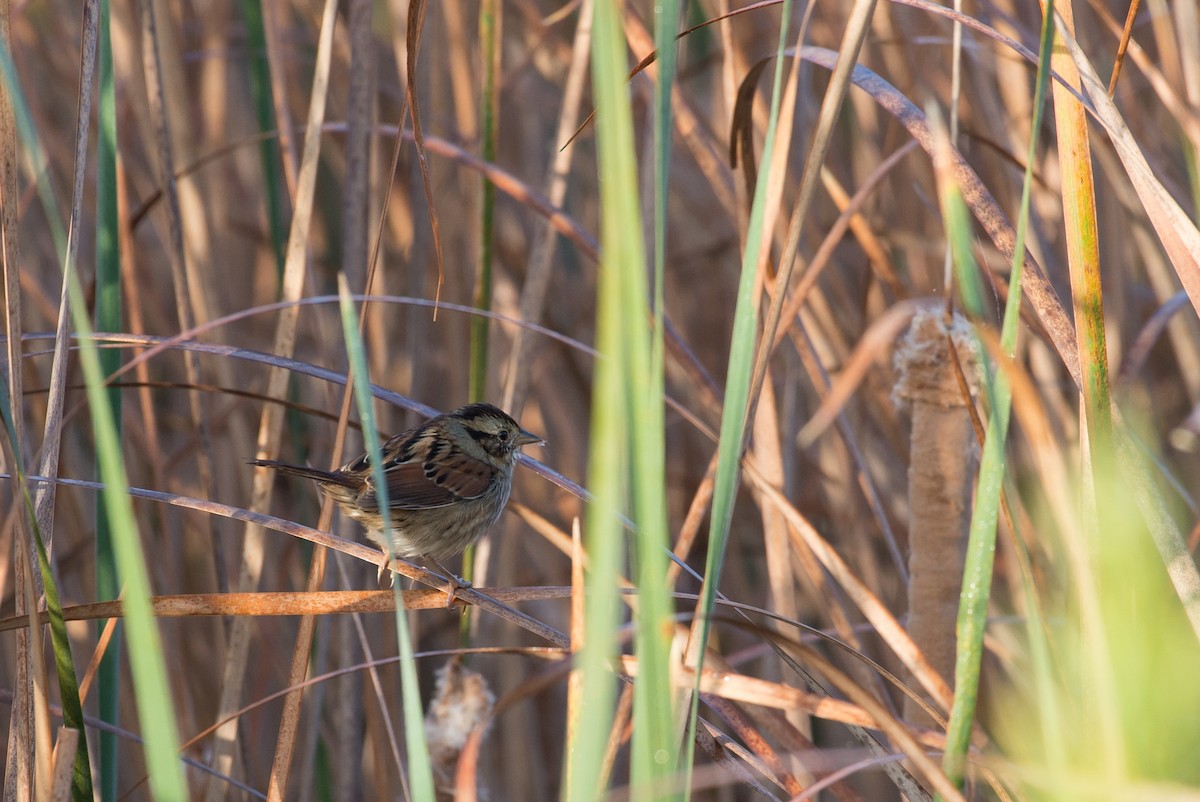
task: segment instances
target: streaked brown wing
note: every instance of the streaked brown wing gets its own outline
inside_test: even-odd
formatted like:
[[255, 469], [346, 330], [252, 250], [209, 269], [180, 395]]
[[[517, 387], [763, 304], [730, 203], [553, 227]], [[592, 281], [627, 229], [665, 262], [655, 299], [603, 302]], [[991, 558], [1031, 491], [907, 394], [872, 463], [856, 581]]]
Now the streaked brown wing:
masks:
[[[438, 486], [448, 490], [460, 499], [472, 499], [483, 495], [494, 478], [496, 471], [491, 465], [451, 448], [448, 453], [443, 454], [436, 459], [426, 460], [424, 472], [429, 481]], [[389, 489], [394, 486], [389, 479]]]
[[[411, 462], [390, 465], [386, 471], [389, 504], [394, 509], [416, 510], [441, 507], [480, 496], [487, 490], [494, 475], [494, 468], [480, 461], [463, 454], [448, 454], [435, 461]], [[379, 507], [372, 483], [368, 479], [368, 488], [358, 497], [358, 505], [373, 512]]]

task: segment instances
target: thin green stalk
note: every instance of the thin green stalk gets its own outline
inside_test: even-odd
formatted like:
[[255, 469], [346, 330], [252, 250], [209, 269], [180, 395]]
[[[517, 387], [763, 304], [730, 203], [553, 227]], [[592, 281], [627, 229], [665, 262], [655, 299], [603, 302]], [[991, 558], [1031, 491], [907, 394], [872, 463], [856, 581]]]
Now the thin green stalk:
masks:
[[[705, 578], [696, 613], [701, 619], [699, 643], [694, 645], [696, 679], [689, 716], [684, 772], [690, 784], [694, 754], [693, 749], [697, 725], [699, 686], [704, 650], [711, 631], [711, 615], [722, 569], [737, 488], [749, 404], [759, 307], [756, 289], [756, 276], [762, 250], [770, 234], [763, 229], [770, 169], [758, 172], [747, 228], [735, 309], [718, 449], [718, 465], [714, 485]], [[770, 109], [760, 164], [767, 166], [772, 164], [783, 85], [783, 69], [793, 2], [784, 0], [774, 68]]]
[[[1011, 386], [1002, 371], [992, 371], [985, 360], [984, 371], [990, 411], [971, 526], [957, 626], [958, 638], [954, 703], [952, 707], [943, 766], [950, 779], [958, 785], [963, 784], [966, 753], [975, 716], [980, 669], [994, 561], [996, 530], [1006, 461], [1004, 448], [1011, 412]], [[1001, 350], [1011, 356], [1016, 350], [1021, 298], [1021, 283], [1036, 144], [1048, 80], [1050, 43], [1053, 33], [1052, 16], [1047, 16], [1048, 24], [1043, 26], [1041, 59], [1035, 92], [1034, 120], [1016, 232], [1009, 295], [1002, 324]], [[964, 307], [975, 322], [985, 316], [984, 293], [971, 247], [971, 229], [967, 212], [956, 189], [947, 183], [942, 192], [942, 205]], [[1035, 647], [1035, 658], [1044, 664], [1048, 659], [1044, 649]], [[980, 338], [980, 354], [987, 354]]]
[[[976, 708], [980, 665], [992, 581], [996, 535], [1000, 504], [1000, 495], [1006, 467], [1005, 443], [1011, 408], [1011, 388], [1002, 371], [993, 371], [985, 360], [984, 372], [990, 408], [969, 535], [957, 624], [958, 645], [955, 672], [955, 692], [942, 768], [953, 783], [962, 786], [966, 755]], [[974, 320], [978, 321], [983, 310], [983, 293], [977, 265], [971, 252], [972, 242], [969, 214], [955, 186], [947, 180], [941, 190], [941, 204], [953, 252], [955, 272], [965, 307]]]
[[[123, 611], [129, 637], [130, 662], [137, 699], [138, 716], [145, 744], [146, 762], [153, 798], [170, 802], [187, 800], [179, 749], [178, 734], [161, 641], [151, 607], [148, 572], [129, 495], [120, 441], [105, 385], [105, 379], [77, 272], [64, 269], [72, 318], [80, 346], [80, 359], [94, 428], [106, 509], [119, 573], [125, 579]], [[15, 112], [21, 137], [60, 263], [65, 265], [66, 237], [47, 176], [45, 156], [30, 117], [8, 48], [0, 43], [0, 70]]]
[[12, 408], [9, 403], [9, 393], [0, 393], [0, 418], [14, 455], [13, 468], [35, 545], [49, 621], [61, 702], [63, 725], [79, 732], [72, 777], [72, 798], [78, 802], [86, 802], [93, 798], [92, 778], [87, 747], [85, 724], [70, 644], [64, 621], [61, 602], [32, 499], [29, 493], [27, 477], [23, 468], [25, 458], [20, 452]]
[[[1025, 243], [1028, 227], [1034, 167], [1037, 151], [1038, 138], [1044, 114], [1046, 94], [1049, 85], [1050, 57], [1054, 34], [1053, 0], [1048, 0], [1041, 33], [1030, 139], [1016, 228], [1010, 279], [1010, 296], [1005, 309], [1000, 340], [1002, 352], [1007, 355], [1015, 354], [1020, 324], [1021, 283], [1024, 264]], [[1030, 615], [1027, 628], [1031, 658], [1034, 666], [1043, 741], [1045, 745], [1048, 764], [1052, 767], [1061, 767], [1066, 758], [1057, 696], [1044, 617]], [[1028, 610], [1038, 610], [1037, 589], [1028, 583], [1022, 584]]]
[[[423, 714], [413, 649], [400, 583], [393, 583], [396, 623], [400, 657], [401, 688], [409, 774], [409, 784], [414, 799], [422, 802], [435, 800], [432, 767], [424, 730]], [[380, 510], [389, 510], [388, 488], [381, 456], [379, 439], [372, 402], [371, 386], [362, 338], [358, 330], [358, 321], [345, 274], [339, 271], [338, 282], [341, 318], [365, 446], [368, 452]], [[384, 542], [393, 543], [389, 518], [384, 516]], [[388, 561], [395, 556], [389, 547]]]
[[597, 110], [597, 150], [601, 196], [601, 263], [599, 267], [596, 341], [602, 356], [595, 368], [588, 478], [595, 500], [588, 508], [585, 535], [590, 563], [584, 613], [584, 646], [580, 659], [581, 680], [580, 707], [567, 758], [566, 800], [592, 800], [604, 793], [601, 773], [608, 732], [612, 724], [615, 690], [611, 668], [619, 606], [616, 581], [622, 560], [624, 533], [619, 516], [632, 492], [638, 536], [636, 571], [639, 583], [636, 644], [640, 670], [635, 690], [633, 780], [639, 798], [657, 798], [654, 780], [674, 770], [676, 745], [670, 737], [671, 707], [664, 635], [670, 604], [662, 585], [665, 572], [661, 549], [666, 543], [663, 478], [662, 377], [646, 325], [649, 316], [628, 83], [628, 59], [617, 4], [597, 3], [594, 7], [592, 71]]
[[156, 800], [186, 800], [176, 723], [161, 640], [150, 601], [151, 592], [144, 553], [130, 499], [119, 438], [104, 386], [104, 378], [90, 324], [82, 310], [87, 307], [77, 276], [70, 275], [71, 307], [81, 347], [80, 354], [100, 459], [106, 509], [113, 534], [119, 575], [124, 579], [123, 610], [129, 641], [130, 660], [140, 725], [146, 748], [146, 759], [152, 795]]
[[[949, 723], [943, 767], [950, 781], [963, 785], [966, 756], [975, 715], [995, 549], [996, 530], [1005, 468], [1005, 444], [1011, 413], [1011, 388], [1003, 371], [991, 371], [984, 360], [990, 412], [969, 539], [957, 625], [957, 653], [955, 675], [955, 696]], [[1045, 105], [1053, 37], [1053, 0], [1049, 0], [1042, 31], [1031, 135], [1015, 237], [1009, 289], [1000, 338], [1002, 352], [1007, 356], [1015, 353], [1019, 330], [1022, 274], [1038, 133]], [[984, 295], [971, 248], [969, 217], [956, 189], [945, 187], [942, 200], [948, 236], [952, 243], [955, 267], [966, 310], [976, 322], [984, 316]], [[1029, 632], [1032, 656], [1042, 678], [1048, 675], [1049, 657], [1044, 633], [1031, 621]], [[1053, 760], [1062, 758], [1060, 735], [1056, 732], [1057, 716], [1043, 716], [1044, 735]], [[1038, 684], [1044, 698], [1048, 687], [1043, 682]], [[980, 354], [987, 353], [980, 339]]]
[[24, 500], [35, 539], [45, 595], [45, 600], [51, 632], [64, 726], [77, 730], [79, 734], [72, 776], [72, 798], [77, 802], [90, 802], [94, 796], [90, 763], [87, 747], [85, 723], [69, 638], [65, 624], [61, 601], [53, 575], [41, 530], [37, 522], [32, 500], [28, 494], [28, 488], [22, 483], [26, 491]]
[[[482, 0], [479, 15], [480, 40], [483, 48], [483, 67], [480, 116], [481, 157], [485, 163], [494, 163], [496, 158], [498, 134], [497, 122], [499, 97], [498, 82], [500, 68], [501, 10], [500, 0]], [[487, 311], [491, 309], [493, 276], [492, 272], [495, 186], [485, 179], [481, 189], [480, 253], [474, 298], [474, 307]], [[489, 318], [477, 315], [470, 318], [470, 352], [469, 397], [470, 401], [481, 401], [485, 398], [488, 362]]]
[[[246, 45], [249, 56], [249, 68], [246, 73], [259, 128], [263, 132], [276, 129], [274, 108], [271, 96], [270, 68], [266, 53], [266, 41], [261, 0], [242, 0], [241, 8], [245, 27]], [[282, 196], [282, 151], [277, 137], [269, 137], [260, 144], [260, 156], [263, 167], [269, 229], [276, 260], [277, 277], [281, 283], [286, 255], [287, 231], [284, 220], [285, 206]]]
[[1068, 2], [1053, 8], [1043, 2], [1043, 15], [1059, 17], [1050, 65], [1063, 79], [1050, 85], [1055, 105], [1055, 127], [1061, 170], [1063, 224], [1081, 376], [1080, 388], [1083, 408], [1082, 467], [1082, 548], [1076, 554], [1078, 604], [1083, 620], [1083, 646], [1086, 657], [1081, 681], [1088, 690], [1089, 734], [1095, 734], [1101, 758], [1097, 764], [1110, 782], [1127, 776], [1128, 751], [1123, 738], [1122, 712], [1118, 704], [1114, 657], [1121, 649], [1109, 641], [1103, 613], [1105, 599], [1114, 589], [1102, 584], [1101, 549], [1106, 531], [1122, 514], [1122, 502], [1105, 488], [1117, 469], [1103, 302], [1095, 190], [1086, 108], [1067, 87], [1083, 86], [1080, 68], [1063, 41], [1074, 33], [1073, 5]]
[[[481, 157], [485, 163], [495, 163], [498, 135], [497, 125], [499, 97], [498, 80], [500, 70], [501, 16], [500, 0], [482, 0], [479, 16], [480, 38], [483, 49], [483, 82], [480, 113]], [[478, 309], [490, 312], [492, 304], [495, 186], [485, 178], [481, 188], [480, 253], [473, 304]], [[468, 395], [472, 402], [486, 400], [487, 384], [490, 319], [480, 314], [470, 317]], [[475, 548], [472, 544], [463, 555], [463, 576], [469, 580], [473, 575]], [[469, 613], [460, 620], [460, 633], [465, 645], [470, 627]]]
[[[634, 690], [631, 787], [644, 799], [671, 798], [662, 782], [676, 773], [679, 760], [669, 662], [672, 604], [667, 578], [669, 540], [666, 515], [663, 337], [665, 252], [672, 122], [670, 101], [675, 71], [680, 4], [677, 0], [665, 0], [655, 6], [655, 34], [659, 73], [655, 87], [654, 144], [654, 244], [653, 309], [647, 308], [644, 255], [632, 251], [621, 258], [622, 285], [627, 313], [623, 319], [627, 357], [625, 361], [633, 426], [629, 433], [633, 466], [633, 510], [638, 532], [635, 551], [639, 594], [636, 615], [635, 649], [638, 659], [638, 679]], [[614, 172], [629, 183], [602, 182], [603, 203], [609, 214], [624, 214], [618, 225], [629, 232], [638, 230], [638, 205], [620, 201], [636, 197], [636, 163], [628, 103], [619, 112], [602, 116], [597, 125], [613, 128], [612, 139], [628, 146], [612, 156], [624, 160]], [[645, 323], [652, 312], [654, 324], [648, 333]]]
[[[95, 317], [97, 329], [106, 332], [122, 331], [118, 203], [116, 164], [118, 151], [110, 18], [110, 0], [100, 0], [98, 55], [99, 93], [97, 107], [98, 131], [97, 148], [96, 297]], [[98, 714], [101, 721], [116, 727], [120, 714], [121, 650], [124, 631], [123, 623], [118, 622], [97, 675]], [[117, 569], [104, 495], [96, 498], [96, 597], [98, 601], [116, 599], [120, 592], [121, 579]], [[106, 728], [99, 732], [98, 772], [101, 800], [111, 802], [117, 799], [119, 767], [119, 739], [116, 733]], [[121, 352], [117, 349], [105, 349], [100, 354], [100, 368], [104, 375], [113, 375], [121, 366]], [[111, 387], [107, 392], [119, 440], [121, 436], [121, 391]], [[106, 624], [101, 621], [96, 624], [97, 639]]]

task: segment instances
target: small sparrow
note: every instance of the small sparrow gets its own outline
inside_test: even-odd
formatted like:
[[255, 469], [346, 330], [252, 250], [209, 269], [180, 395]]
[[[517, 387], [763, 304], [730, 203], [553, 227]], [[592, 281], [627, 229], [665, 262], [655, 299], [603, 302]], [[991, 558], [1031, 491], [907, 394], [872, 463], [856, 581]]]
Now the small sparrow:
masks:
[[[499, 518], [509, 498], [513, 469], [521, 446], [544, 443], [543, 439], [522, 429], [509, 415], [491, 404], [475, 403], [436, 417], [390, 438], [381, 447], [383, 475], [386, 479], [392, 530], [391, 552], [400, 557], [424, 556], [434, 561], [450, 578], [447, 602], [449, 607], [461, 582], [438, 562], [457, 555], [479, 539]], [[361, 455], [333, 472], [269, 460], [251, 460], [250, 464], [273, 468], [283, 473], [312, 479], [347, 515], [365, 524], [368, 536], [383, 552], [379, 573], [381, 583], [388, 564], [388, 547], [368, 453]]]

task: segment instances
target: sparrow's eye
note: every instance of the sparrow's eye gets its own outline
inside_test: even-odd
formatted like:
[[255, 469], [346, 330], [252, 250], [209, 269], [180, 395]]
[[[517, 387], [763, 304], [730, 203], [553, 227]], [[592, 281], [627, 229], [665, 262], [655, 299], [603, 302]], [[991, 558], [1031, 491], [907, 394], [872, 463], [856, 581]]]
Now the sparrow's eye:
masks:
[[512, 436], [512, 432], [508, 430], [503, 430], [499, 432], [498, 436], [501, 442], [508, 442]]

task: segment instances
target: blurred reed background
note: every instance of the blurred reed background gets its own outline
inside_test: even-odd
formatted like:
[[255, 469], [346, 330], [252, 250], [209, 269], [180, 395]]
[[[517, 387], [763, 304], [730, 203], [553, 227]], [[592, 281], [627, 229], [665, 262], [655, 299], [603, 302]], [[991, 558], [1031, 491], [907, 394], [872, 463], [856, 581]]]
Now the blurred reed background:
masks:
[[[502, 702], [476, 750], [431, 758], [440, 792], [500, 799], [657, 798], [739, 799], [952, 797], [964, 771], [968, 799], [1197, 798], [1197, 516], [1200, 379], [1196, 145], [1200, 145], [1200, 32], [1196, 2], [1145, 3], [1122, 38], [1128, 7], [1099, 0], [1074, 5], [1074, 40], [1105, 84], [1126, 54], [1111, 94], [1085, 87], [1089, 116], [1036, 71], [1044, 7], [985, 0], [954, 12], [915, 0], [837, 4], [700, 2], [612, 4], [630, 56], [607, 74], [592, 59], [592, 2], [208, 2], [4, 0], [0, 169], [6, 314], [5, 472], [96, 481], [105, 450], [90, 415], [103, 397], [114, 406], [128, 485], [168, 495], [133, 499], [137, 528], [115, 533], [95, 488], [13, 479], [0, 533], [0, 690], [7, 708], [5, 798], [49, 791], [61, 690], [49, 650], [30, 649], [28, 605], [41, 591], [32, 521], [38, 522], [63, 608], [113, 599], [127, 578], [111, 540], [140, 544], [153, 596], [190, 595], [156, 605], [169, 710], [155, 708], [135, 663], [142, 635], [106, 640], [110, 610], [81, 611], [65, 628], [86, 714], [121, 729], [86, 733], [99, 798], [190, 798], [405, 799], [399, 668], [389, 661], [369, 676], [362, 663], [398, 654], [394, 617], [343, 613], [344, 598], [317, 597], [314, 611], [281, 591], [375, 590], [374, 565], [333, 551], [323, 571], [311, 542], [236, 519], [226, 505], [316, 527], [320, 501], [307, 483], [256, 477], [245, 460], [263, 455], [325, 467], [334, 452], [348, 359], [335, 296], [341, 270], [352, 293], [390, 296], [366, 306], [362, 331], [372, 382], [394, 393], [375, 407], [384, 435], [477, 398], [501, 405], [550, 444], [532, 457], [593, 490], [603, 469], [617, 505], [645, 481], [638, 439], [663, 443], [661, 510], [670, 546], [727, 598], [779, 617], [715, 610], [704, 679], [696, 735], [686, 735], [694, 596], [665, 601], [655, 625], [674, 668], [656, 679], [662, 717], [676, 722], [665, 787], [642, 785], [626, 683], [597, 720], [570, 693], [561, 647], [497, 614], [417, 610], [409, 618], [424, 700], [452, 649], [480, 676], [461, 683]], [[510, 511], [475, 555], [476, 585], [518, 589], [503, 600], [561, 634], [582, 631], [563, 590], [542, 599], [531, 589], [572, 585], [571, 523], [588, 505], [533, 470], [518, 470]], [[662, 336], [666, 434], [638, 429], [633, 384], [605, 389], [595, 358], [604, 254], [641, 242], [622, 286], [653, 299], [656, 236], [661, 243], [662, 328], [639, 305], [612, 305], [638, 337]], [[626, 90], [636, 174], [610, 173], [596, 142], [624, 115], [593, 111], [601, 79]], [[101, 333], [100, 370], [120, 376], [88, 395], [73, 333], [82, 327], [62, 313], [64, 264], [82, 283], [76, 306]], [[999, 339], [1028, 164], [1027, 296], [1012, 343]], [[717, 436], [733, 470], [747, 404], [725, 395], [766, 342], [774, 348], [753, 399], [744, 472], [716, 475]], [[860, 75], [817, 136], [835, 53], [854, 53], [854, 18], [868, 19], [857, 61], [891, 85]], [[175, 786], [144, 759], [145, 718], [162, 717], [192, 762]], [[1008, 419], [1008, 394], [1015, 415], [984, 512], [978, 441]], [[995, 542], [995, 586], [968, 585], [988, 630], [963, 624], [962, 560], [989, 577], [988, 520]], [[955, 668], [970, 686], [954, 710], [962, 751], [942, 760]], [[682, 29], [674, 71], [653, 63], [625, 83], [625, 72]], [[948, 240], [958, 237], [958, 269], [985, 280], [974, 302], [949, 281]], [[782, 59], [778, 126], [771, 108], [780, 33], [806, 60]], [[619, 432], [610, 465], [594, 459], [593, 432]], [[591, 628], [587, 641], [604, 655], [633, 638]], [[344, 670], [286, 702], [278, 694], [300, 678]], [[598, 747], [568, 769], [566, 752], [589, 727]], [[706, 518], [715, 495], [741, 487], [730, 517]], [[759, 321], [783, 289], [783, 317], [763, 338]], [[701, 583], [671, 568], [672, 590], [696, 595]], [[604, 210], [626, 208], [625, 226], [601, 231]], [[1060, 46], [1053, 69], [1071, 83], [1072, 54]], [[846, 645], [838, 649], [787, 622], [827, 631]], [[946, 351], [949, 306], [966, 312]], [[333, 532], [361, 541], [358, 526], [335, 517]], [[978, 222], [953, 222], [959, 192]], [[622, 668], [643, 676], [642, 640]], [[597, 573], [587, 586], [616, 589], [619, 577]], [[1047, 93], [1045, 120], [1034, 126], [1037, 88]], [[956, 622], [982, 641], [955, 645]], [[344, 453], [364, 448], [352, 424]], [[654, 119], [672, 126], [656, 143]]]

